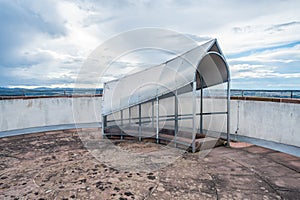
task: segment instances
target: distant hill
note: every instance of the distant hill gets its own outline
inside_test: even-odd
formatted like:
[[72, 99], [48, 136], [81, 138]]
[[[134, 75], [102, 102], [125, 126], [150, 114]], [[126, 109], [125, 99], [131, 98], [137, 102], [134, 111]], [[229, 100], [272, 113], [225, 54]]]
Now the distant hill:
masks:
[[64, 95], [70, 95], [74, 94], [78, 95], [83, 94], [81, 95], [88, 94], [102, 94], [103, 89], [101, 88], [92, 89], [90, 88], [79, 88], [81, 89], [75, 88], [77, 89], [71, 88], [53, 88], [41, 87], [33, 89], [19, 88], [10, 88], [0, 87], [0, 96], [45, 96]]

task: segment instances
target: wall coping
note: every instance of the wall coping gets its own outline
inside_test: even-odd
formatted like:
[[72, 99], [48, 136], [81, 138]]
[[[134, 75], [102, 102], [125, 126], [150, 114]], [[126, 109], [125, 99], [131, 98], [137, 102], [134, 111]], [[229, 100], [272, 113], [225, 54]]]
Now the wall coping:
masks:
[[93, 95], [70, 95], [58, 96], [60, 95], [54, 96], [56, 95], [50, 96], [52, 95], [46, 96], [0, 96], [0, 101], [2, 100], [6, 100], [23, 99], [23, 100], [30, 99], [34, 99], [51, 98], [75, 98], [92, 97], [102, 97], [102, 94], [97, 94]]
[[261, 97], [240, 97], [235, 96], [231, 97], [231, 100], [238, 100], [253, 101], [257, 101], [272, 102], [285, 103], [289, 103], [300, 104], [300, 99], [296, 99], [282, 98], [277, 98]]
[[[74, 95], [56, 96], [0, 96], [0, 101], [3, 100], [8, 100], [21, 99], [25, 100], [30, 99], [34, 99], [53, 98], [75, 98], [94, 97], [101, 97], [104, 95], [100, 94], [95, 94], [97, 95]], [[233, 96], [232, 95], [231, 100], [236, 100], [255, 101], [273, 102], [284, 103], [289, 103], [300, 104], [300, 99], [281, 98], [260, 97], [243, 97]]]

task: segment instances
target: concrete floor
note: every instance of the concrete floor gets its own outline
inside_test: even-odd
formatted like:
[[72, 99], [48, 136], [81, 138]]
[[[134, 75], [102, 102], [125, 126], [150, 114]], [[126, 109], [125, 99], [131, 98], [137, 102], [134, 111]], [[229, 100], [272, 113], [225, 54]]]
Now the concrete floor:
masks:
[[[154, 159], [152, 163], [144, 165], [153, 167], [146, 171], [140, 170], [138, 166], [144, 166], [139, 159], [132, 160], [125, 156], [119, 158], [114, 150], [106, 152], [107, 148], [106, 144], [100, 150], [113, 159], [110, 164], [120, 164], [110, 168], [107, 157], [94, 157], [99, 140], [100, 129], [83, 129], [78, 133], [74, 130], [45, 132], [4, 138], [0, 138], [0, 199], [111, 199], [123, 200], [128, 199], [232, 199], [300, 199], [300, 158], [245, 143], [232, 143], [232, 148], [220, 147], [192, 154], [181, 151], [177, 159], [170, 159], [169, 165], [158, 165], [162, 163], [166, 164], [167, 157], [163, 157], [159, 162]], [[141, 156], [165, 150], [165, 146], [146, 142], [127, 141], [114, 143], [119, 148], [130, 152], [134, 152]], [[106, 161], [100, 162], [102, 158]], [[89, 147], [89, 152], [85, 147]]]

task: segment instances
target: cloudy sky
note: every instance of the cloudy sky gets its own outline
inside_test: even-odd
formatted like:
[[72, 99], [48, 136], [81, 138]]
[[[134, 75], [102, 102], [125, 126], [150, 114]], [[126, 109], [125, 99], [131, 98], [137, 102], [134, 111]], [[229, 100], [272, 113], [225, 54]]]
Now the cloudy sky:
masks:
[[[117, 34], [134, 29], [148, 27], [154, 27], [172, 30], [184, 34], [193, 39], [198, 40], [217, 38], [231, 68], [233, 88], [248, 89], [300, 89], [300, 1], [278, 0], [255, 0], [243, 1], [235, 0], [218, 1], [214, 0], [206, 1], [174, 0], [158, 1], [152, 0], [136, 1], [114, 0], [116, 1], [96, 0], [0, 0], [0, 87], [34, 87], [38, 86], [57, 87], [72, 87], [81, 68], [86, 58], [101, 44]], [[134, 59], [127, 58], [125, 65], [136, 64]], [[150, 65], [146, 61], [138, 64]]]

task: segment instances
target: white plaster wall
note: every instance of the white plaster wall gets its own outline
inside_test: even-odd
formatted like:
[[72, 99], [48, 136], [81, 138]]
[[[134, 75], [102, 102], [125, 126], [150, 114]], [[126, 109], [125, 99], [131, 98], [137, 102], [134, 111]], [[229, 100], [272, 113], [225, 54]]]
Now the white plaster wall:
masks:
[[[292, 145], [300, 147], [300, 104], [288, 103], [284, 103], [265, 101], [235, 100], [231, 100], [230, 123], [230, 133], [235, 135], [235, 131], [239, 135], [262, 139], [275, 142]], [[226, 115], [214, 115], [210, 116], [204, 116], [203, 123], [205, 129], [207, 129], [218, 132], [227, 132]], [[226, 101], [218, 99], [206, 99], [204, 102], [204, 112], [217, 111], [222, 111], [226, 110]]]
[[81, 97], [77, 98], [46, 98], [24, 99], [18, 99], [0, 100], [0, 131], [3, 131], [19, 129], [35, 127], [65, 124], [84, 123], [88, 123], [99, 122], [101, 119], [101, 97]]
[[272, 141], [296, 146], [300, 147], [300, 104], [274, 102], [254, 101], [232, 100], [231, 103], [231, 122], [230, 131], [233, 135], [238, 128], [237, 134], [240, 135]]
[[[65, 124], [101, 122], [101, 97], [82, 97], [78, 98], [47, 98], [25, 99], [0, 100], [0, 131], [12, 130], [25, 128]], [[238, 128], [237, 134], [296, 146], [300, 147], [300, 104], [256, 101], [231, 100], [231, 118], [230, 131], [233, 135]], [[226, 115], [216, 115], [211, 118], [206, 116], [204, 119], [204, 128], [208, 128], [215, 131], [226, 132]], [[225, 111], [224, 100], [214, 100], [213, 105], [213, 111]], [[204, 105], [211, 106], [213, 102], [204, 101]], [[180, 123], [185, 124], [191, 122], [191, 119]]]

